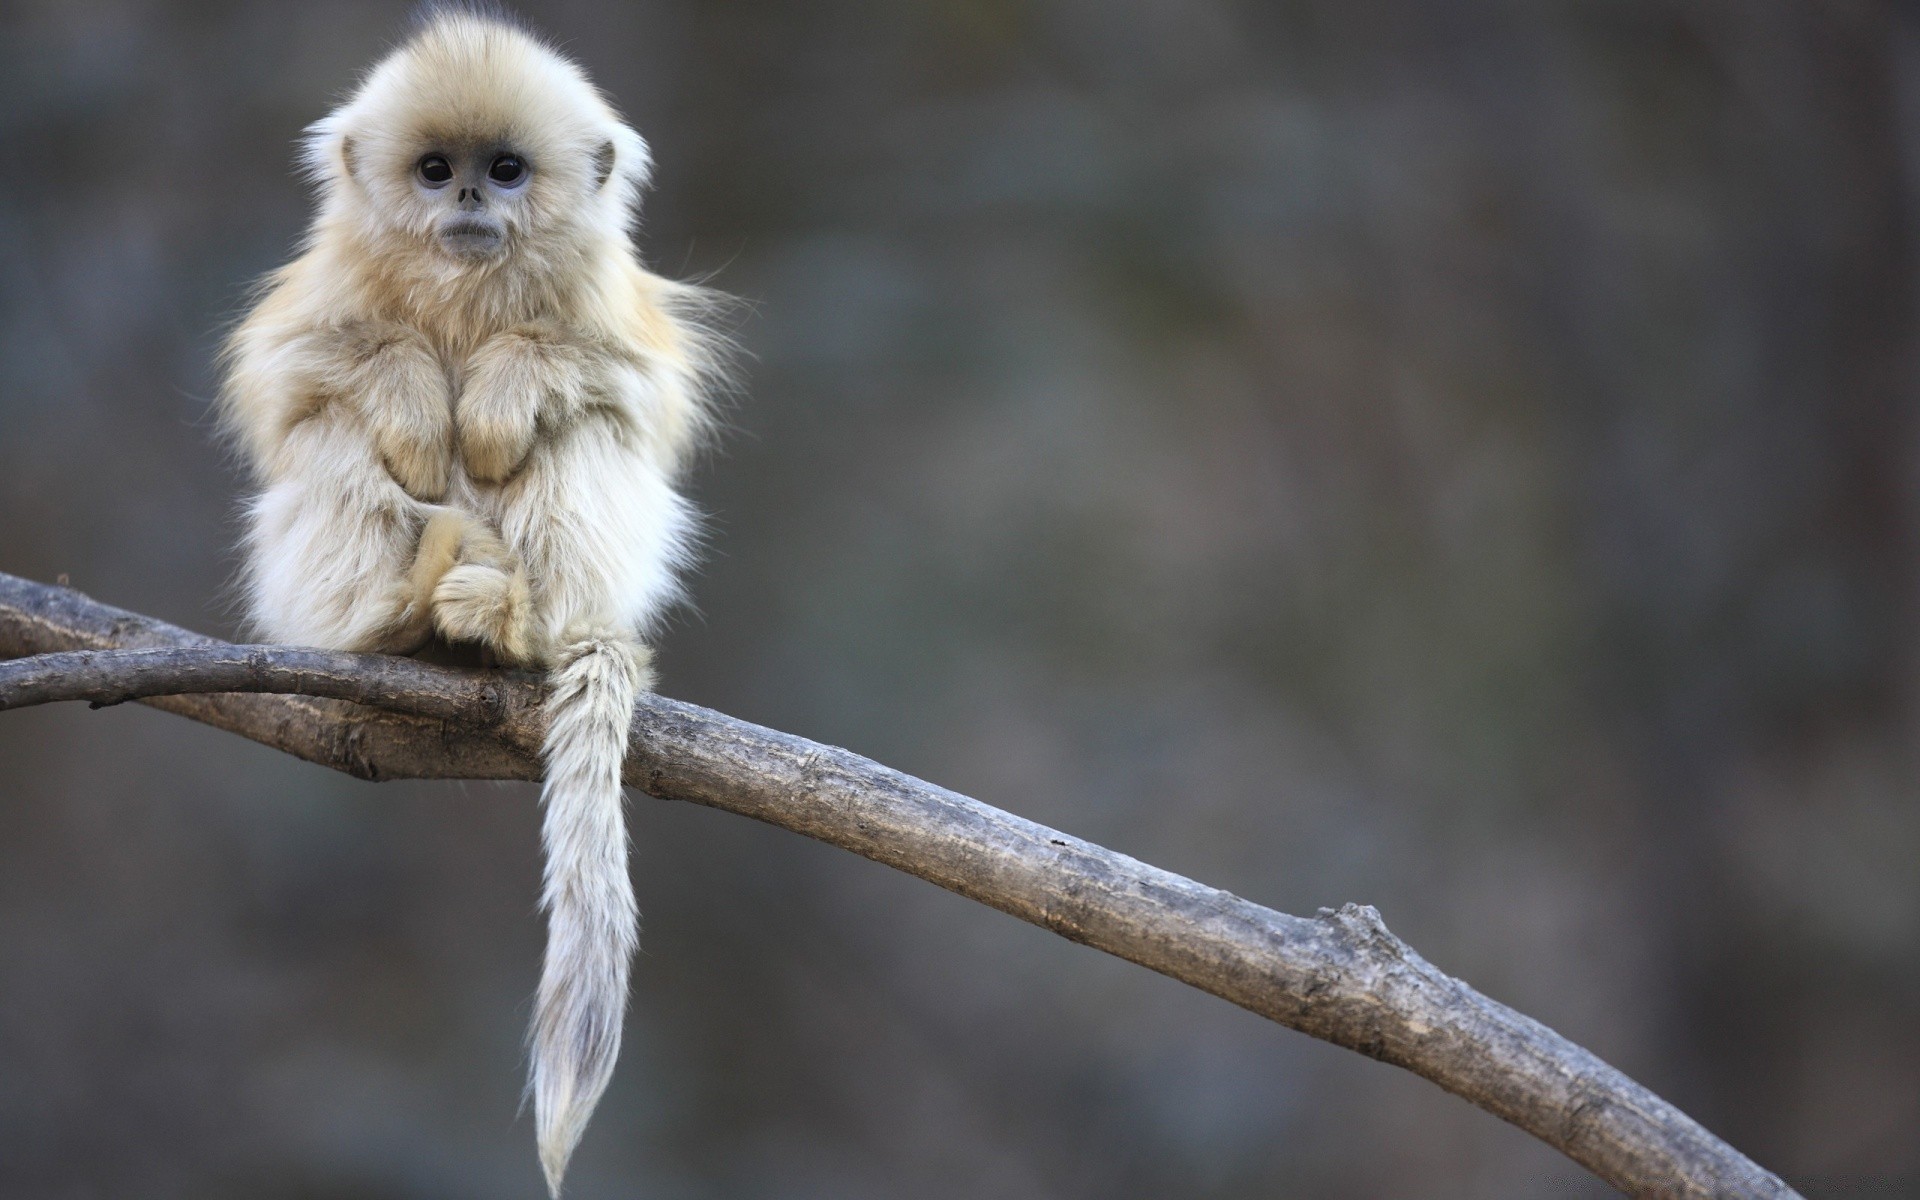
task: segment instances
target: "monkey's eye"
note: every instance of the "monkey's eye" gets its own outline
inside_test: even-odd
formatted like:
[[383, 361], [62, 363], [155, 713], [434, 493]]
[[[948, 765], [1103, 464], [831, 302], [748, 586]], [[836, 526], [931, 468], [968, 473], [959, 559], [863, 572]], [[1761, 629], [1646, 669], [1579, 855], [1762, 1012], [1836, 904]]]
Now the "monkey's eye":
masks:
[[449, 162], [445, 157], [437, 154], [424, 157], [417, 166], [417, 173], [422, 182], [431, 187], [443, 186], [453, 178], [453, 171]]
[[516, 185], [524, 176], [527, 171], [522, 160], [517, 155], [505, 154], [495, 158], [489, 167], [488, 176], [493, 182], [506, 186]]

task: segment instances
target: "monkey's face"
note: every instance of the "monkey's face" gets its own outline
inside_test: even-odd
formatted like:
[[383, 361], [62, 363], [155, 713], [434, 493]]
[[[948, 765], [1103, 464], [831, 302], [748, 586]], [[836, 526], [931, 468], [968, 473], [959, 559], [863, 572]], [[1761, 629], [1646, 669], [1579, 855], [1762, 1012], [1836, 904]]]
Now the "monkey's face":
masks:
[[351, 100], [315, 126], [308, 144], [308, 165], [326, 185], [322, 225], [352, 233], [389, 274], [445, 283], [575, 269], [582, 250], [623, 239], [649, 163], [645, 142], [619, 119], [576, 66], [511, 26], [459, 12], [436, 18], [409, 44], [382, 61]]
[[497, 257], [506, 251], [510, 218], [523, 203], [532, 171], [526, 157], [507, 145], [431, 148], [414, 163], [411, 183], [421, 203], [429, 209], [433, 239], [446, 254], [463, 261], [483, 262]]

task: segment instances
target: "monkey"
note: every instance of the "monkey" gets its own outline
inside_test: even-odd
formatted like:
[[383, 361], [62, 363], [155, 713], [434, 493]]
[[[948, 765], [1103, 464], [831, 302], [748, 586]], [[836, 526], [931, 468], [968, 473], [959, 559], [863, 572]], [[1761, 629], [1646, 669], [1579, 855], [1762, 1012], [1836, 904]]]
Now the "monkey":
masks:
[[222, 423], [253, 478], [244, 511], [242, 587], [251, 625], [268, 641], [409, 655], [435, 647], [467, 647], [492, 664], [543, 670], [547, 683], [542, 832], [547, 942], [529, 1035], [529, 1081], [541, 1166], [553, 1196], [616, 1061], [639, 922], [628, 866], [621, 772], [635, 702], [654, 682], [648, 639], [681, 590], [696, 538], [696, 516], [678, 486], [689, 456], [710, 428], [723, 347], [710, 322], [714, 294], [646, 270], [631, 242], [640, 192], [651, 176], [650, 149], [571, 60], [509, 19], [476, 9], [429, 9], [410, 38], [373, 66], [343, 103], [307, 129], [301, 157], [318, 206], [296, 259], [264, 279], [223, 347]]

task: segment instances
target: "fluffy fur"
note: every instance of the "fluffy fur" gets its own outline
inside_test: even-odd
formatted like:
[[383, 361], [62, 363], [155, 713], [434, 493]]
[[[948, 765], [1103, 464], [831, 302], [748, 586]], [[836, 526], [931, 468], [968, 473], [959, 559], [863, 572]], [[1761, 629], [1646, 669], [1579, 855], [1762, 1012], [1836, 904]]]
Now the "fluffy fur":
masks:
[[[258, 484], [247, 509], [246, 592], [257, 631], [276, 641], [361, 651], [416, 652], [433, 640], [475, 644], [494, 660], [543, 668], [551, 681], [543, 804], [548, 945], [530, 1036], [532, 1095], [542, 1164], [554, 1193], [617, 1056], [638, 921], [626, 863], [620, 771], [635, 694], [651, 687], [650, 654], [641, 639], [677, 594], [676, 575], [688, 556], [692, 514], [674, 484], [705, 422], [709, 343], [699, 330], [704, 294], [646, 272], [631, 249], [628, 227], [650, 168], [647, 148], [573, 64], [523, 31], [490, 16], [443, 10], [368, 74], [354, 95], [310, 130], [304, 161], [320, 192], [319, 209], [300, 257], [271, 276], [228, 342], [222, 413]], [[525, 167], [511, 187], [493, 182], [504, 155]], [[458, 177], [435, 183], [435, 155]]]

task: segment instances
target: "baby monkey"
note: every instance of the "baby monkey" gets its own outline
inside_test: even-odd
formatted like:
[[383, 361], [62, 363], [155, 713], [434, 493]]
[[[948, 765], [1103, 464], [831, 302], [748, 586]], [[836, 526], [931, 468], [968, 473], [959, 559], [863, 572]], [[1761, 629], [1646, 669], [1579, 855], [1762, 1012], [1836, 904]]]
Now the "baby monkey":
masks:
[[246, 586], [252, 621], [269, 640], [345, 650], [414, 654], [432, 642], [472, 645], [493, 661], [548, 673], [543, 832], [548, 942], [530, 1035], [532, 1094], [542, 1166], [553, 1192], [615, 1065], [637, 928], [622, 810], [621, 769], [635, 697], [653, 684], [645, 636], [672, 600], [689, 553], [693, 515], [674, 485], [707, 421], [712, 342], [699, 325], [704, 293], [648, 273], [633, 252], [628, 230], [650, 168], [648, 149], [574, 64], [526, 32], [493, 16], [443, 8], [373, 69], [346, 103], [309, 129], [304, 160], [320, 198], [301, 256], [269, 277], [228, 343], [221, 412], [257, 483], [246, 511]]

